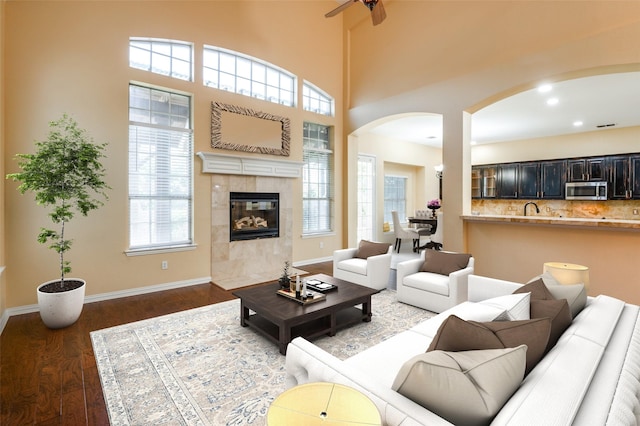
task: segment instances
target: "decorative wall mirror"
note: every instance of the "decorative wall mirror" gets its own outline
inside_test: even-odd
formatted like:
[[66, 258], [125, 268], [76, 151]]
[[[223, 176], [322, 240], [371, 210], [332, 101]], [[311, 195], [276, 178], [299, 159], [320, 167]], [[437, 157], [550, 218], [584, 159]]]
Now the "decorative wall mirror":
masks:
[[285, 156], [290, 156], [290, 120], [284, 117], [237, 106], [212, 101], [211, 128], [212, 148]]

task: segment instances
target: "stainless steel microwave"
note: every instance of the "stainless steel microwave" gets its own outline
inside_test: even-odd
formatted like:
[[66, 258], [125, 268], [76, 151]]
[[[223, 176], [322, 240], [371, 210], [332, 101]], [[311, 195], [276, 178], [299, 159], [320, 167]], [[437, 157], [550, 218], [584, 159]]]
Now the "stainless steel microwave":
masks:
[[565, 200], [607, 200], [607, 182], [599, 181], [597, 182], [574, 182], [566, 183], [565, 194]]

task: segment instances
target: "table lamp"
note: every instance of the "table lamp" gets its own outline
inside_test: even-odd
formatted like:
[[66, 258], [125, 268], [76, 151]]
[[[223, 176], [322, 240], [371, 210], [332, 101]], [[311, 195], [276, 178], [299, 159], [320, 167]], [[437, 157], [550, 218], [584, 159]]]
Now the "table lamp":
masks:
[[587, 288], [589, 285], [589, 268], [585, 266], [581, 265], [559, 262], [546, 262], [543, 266], [543, 272], [549, 272], [557, 282], [564, 285], [583, 283]]

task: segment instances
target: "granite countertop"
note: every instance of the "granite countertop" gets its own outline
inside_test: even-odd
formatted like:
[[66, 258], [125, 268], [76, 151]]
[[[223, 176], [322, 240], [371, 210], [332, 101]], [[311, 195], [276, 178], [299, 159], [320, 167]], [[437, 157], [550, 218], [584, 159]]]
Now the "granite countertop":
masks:
[[528, 216], [506, 215], [462, 215], [461, 218], [466, 221], [471, 222], [515, 223], [516, 224], [542, 225], [563, 226], [571, 226], [593, 228], [613, 228], [640, 231], [640, 220], [607, 219], [573, 218], [534, 215]]

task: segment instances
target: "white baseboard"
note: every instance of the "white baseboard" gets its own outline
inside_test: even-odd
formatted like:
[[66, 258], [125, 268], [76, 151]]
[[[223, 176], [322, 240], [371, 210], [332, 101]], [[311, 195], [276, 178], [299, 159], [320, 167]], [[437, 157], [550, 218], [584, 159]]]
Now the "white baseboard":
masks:
[[[135, 288], [87, 296], [85, 296], [84, 304], [127, 297], [151, 293], [195, 285], [210, 283], [212, 277], [203, 277], [193, 279]], [[0, 318], [0, 335], [11, 316], [20, 315], [39, 311], [38, 304], [32, 304], [6, 309]]]

